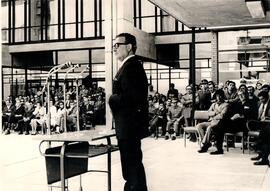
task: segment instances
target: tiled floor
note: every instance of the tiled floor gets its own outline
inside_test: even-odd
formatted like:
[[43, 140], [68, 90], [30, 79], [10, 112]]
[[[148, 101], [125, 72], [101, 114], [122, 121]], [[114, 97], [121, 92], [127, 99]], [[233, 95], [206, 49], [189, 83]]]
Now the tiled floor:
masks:
[[[249, 158], [255, 154], [242, 154], [240, 148], [231, 149], [223, 155], [217, 156], [212, 156], [207, 153], [201, 154], [197, 153], [198, 145], [191, 142], [187, 142], [187, 148], [183, 147], [183, 139], [178, 139], [174, 141], [161, 139], [155, 140], [152, 138], [143, 139], [144, 162], [147, 175], [147, 179], [149, 191], [213, 191], [265, 191], [270, 189], [270, 168], [266, 166], [254, 166]], [[39, 141], [33, 140], [33, 136], [12, 134], [10, 135], [0, 135], [0, 191], [47, 191], [45, 160], [39, 153], [38, 148]], [[87, 173], [82, 176], [83, 191], [88, 191], [92, 190], [99, 191], [107, 190], [106, 174], [98, 173]], [[124, 183], [122, 179], [120, 166], [119, 153], [115, 152], [112, 156], [112, 191], [121, 191]], [[89, 160], [89, 168], [105, 168], [106, 161], [106, 157], [103, 156]], [[69, 180], [69, 191], [79, 190], [79, 178], [76, 177]], [[52, 190], [60, 190], [55, 188]]]

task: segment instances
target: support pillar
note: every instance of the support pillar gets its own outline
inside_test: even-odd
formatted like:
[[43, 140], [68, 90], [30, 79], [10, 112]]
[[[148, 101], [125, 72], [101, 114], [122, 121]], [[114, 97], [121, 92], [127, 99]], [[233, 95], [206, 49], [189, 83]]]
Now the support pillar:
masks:
[[218, 84], [219, 82], [219, 64], [218, 47], [218, 32], [211, 32], [211, 57], [212, 61], [211, 74], [212, 81], [213, 81]]

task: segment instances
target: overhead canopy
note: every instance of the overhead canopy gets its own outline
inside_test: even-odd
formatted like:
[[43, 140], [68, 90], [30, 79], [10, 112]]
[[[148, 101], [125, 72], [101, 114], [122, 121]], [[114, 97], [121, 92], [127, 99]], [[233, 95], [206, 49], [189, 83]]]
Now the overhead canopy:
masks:
[[256, 26], [270, 26], [270, 0], [165, 0], [148, 0], [184, 24], [189, 27], [206, 27], [214, 29], [223, 28], [233, 28], [239, 26], [245, 27]]

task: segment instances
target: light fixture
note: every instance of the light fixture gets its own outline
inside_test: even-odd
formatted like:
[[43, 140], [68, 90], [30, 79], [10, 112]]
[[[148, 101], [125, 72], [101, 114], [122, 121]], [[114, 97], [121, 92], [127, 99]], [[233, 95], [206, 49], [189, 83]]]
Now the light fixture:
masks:
[[265, 18], [265, 12], [264, 7], [262, 1], [263, 0], [245, 0], [247, 7], [253, 19], [254, 18]]

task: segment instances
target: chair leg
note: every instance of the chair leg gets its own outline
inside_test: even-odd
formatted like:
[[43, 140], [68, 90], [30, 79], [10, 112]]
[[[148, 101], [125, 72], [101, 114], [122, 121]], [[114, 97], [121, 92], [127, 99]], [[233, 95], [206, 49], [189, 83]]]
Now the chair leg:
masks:
[[227, 149], [226, 147], [228, 153], [229, 150], [228, 143], [228, 135], [225, 135], [226, 145]]
[[244, 145], [244, 135], [241, 140], [242, 144], [243, 153], [244, 155], [244, 148], [245, 150]]
[[250, 136], [248, 136], [247, 139], [247, 148], [250, 155]]
[[199, 137], [197, 133], [195, 133], [196, 139], [198, 142], [199, 147], [200, 145]]
[[234, 141], [234, 145], [233, 145], [235, 149], [236, 137], [237, 136], [233, 135]]
[[184, 147], [186, 147], [186, 134], [184, 130]]

